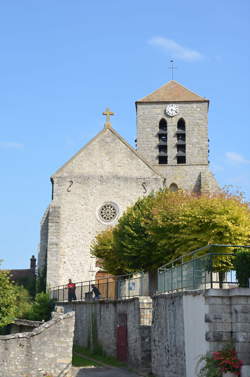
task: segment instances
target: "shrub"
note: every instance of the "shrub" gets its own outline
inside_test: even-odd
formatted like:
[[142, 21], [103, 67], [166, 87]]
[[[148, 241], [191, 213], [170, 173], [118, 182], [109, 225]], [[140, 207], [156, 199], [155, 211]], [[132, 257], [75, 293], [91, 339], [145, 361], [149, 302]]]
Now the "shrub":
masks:
[[240, 249], [236, 254], [234, 264], [236, 272], [236, 276], [240, 287], [248, 287], [249, 285], [250, 271], [250, 248], [248, 252], [246, 249]]
[[36, 295], [34, 303], [32, 305], [30, 312], [27, 313], [26, 318], [30, 320], [43, 321], [41, 320], [48, 321], [51, 317], [51, 312], [53, 311], [54, 307], [54, 302], [55, 301], [50, 298], [48, 293], [43, 293], [39, 293]]
[[0, 271], [0, 327], [3, 327], [9, 324], [15, 319], [17, 311], [16, 298], [17, 292], [16, 294], [16, 289], [15, 285], [11, 281], [8, 273], [3, 271]]

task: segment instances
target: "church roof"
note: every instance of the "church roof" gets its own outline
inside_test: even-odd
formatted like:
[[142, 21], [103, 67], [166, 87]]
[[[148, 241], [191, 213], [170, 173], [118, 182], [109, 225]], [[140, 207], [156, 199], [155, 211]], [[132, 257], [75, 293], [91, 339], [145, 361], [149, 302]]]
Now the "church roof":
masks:
[[103, 134], [107, 132], [110, 132], [122, 142], [130, 151], [150, 169], [153, 173], [159, 177], [164, 178], [161, 173], [154, 169], [149, 162], [146, 161], [134, 148], [130, 146], [130, 144], [125, 141], [119, 133], [114, 130], [110, 125], [109, 127], [105, 127], [93, 138], [86, 144], [69, 160], [51, 176], [51, 180], [52, 179], [57, 176], [63, 171], [65, 167], [69, 165], [77, 156], [81, 154], [83, 150], [84, 150], [91, 144], [96, 140]]
[[167, 83], [147, 96], [135, 102], [137, 103], [156, 102], [209, 102], [209, 100], [196, 94], [183, 86], [177, 82], [173, 80], [172, 80]]

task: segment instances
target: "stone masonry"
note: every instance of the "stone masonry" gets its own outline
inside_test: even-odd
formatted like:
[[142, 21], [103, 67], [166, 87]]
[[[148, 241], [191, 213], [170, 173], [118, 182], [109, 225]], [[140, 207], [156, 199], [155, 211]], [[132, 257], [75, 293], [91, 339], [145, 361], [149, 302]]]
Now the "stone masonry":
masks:
[[47, 374], [56, 377], [65, 377], [71, 368], [74, 325], [74, 313], [67, 313], [67, 314], [58, 315], [53, 319], [43, 324], [35, 329], [31, 332], [18, 333], [13, 335], [0, 336], [0, 373], [1, 377], [41, 377]]
[[238, 356], [244, 363], [242, 374], [243, 377], [250, 377], [250, 288], [235, 288], [233, 289], [219, 289], [209, 290], [206, 294], [205, 300], [208, 307], [208, 311], [205, 317], [205, 320], [208, 325], [208, 329], [206, 333], [206, 339], [209, 343], [209, 347], [210, 351], [216, 351], [224, 347], [227, 343], [232, 342], [234, 343]]
[[[46, 230], [46, 224], [48, 220], [48, 235], [44, 230], [42, 234], [39, 261], [46, 261], [45, 253], [47, 253], [47, 285], [51, 287], [67, 283], [69, 277], [74, 281], [83, 281], [95, 279], [95, 274], [98, 269], [95, 264], [95, 260], [90, 254], [90, 248], [96, 234], [117, 223], [119, 217], [127, 207], [133, 204], [138, 198], [157, 190], [163, 187], [164, 181], [163, 177], [152, 168], [142, 159], [111, 129], [105, 129], [84, 148], [67, 164], [53, 175], [53, 199], [50, 205], [48, 216], [44, 216], [44, 222], [41, 228]], [[118, 212], [117, 218], [110, 222], [106, 223], [101, 220], [98, 211], [103, 204], [111, 202], [116, 205]], [[40, 265], [40, 269], [44, 266]]]
[[[63, 307], [65, 312], [74, 310], [76, 319], [75, 328], [74, 343], [92, 349], [102, 351], [108, 355], [118, 357], [118, 346], [119, 340], [117, 331], [120, 319], [125, 317], [124, 325], [127, 332], [127, 361], [129, 365], [140, 370], [150, 371], [151, 365], [151, 332], [152, 300], [148, 297], [140, 297], [126, 300], [110, 300], [90, 302], [78, 302], [72, 303], [64, 302], [58, 303], [58, 306]], [[122, 340], [122, 344], [126, 347], [126, 335]]]
[[208, 352], [218, 351], [231, 343], [234, 344], [239, 358], [243, 361], [243, 366], [241, 372], [242, 377], [250, 377], [250, 289], [246, 288], [233, 288], [231, 289], [211, 289], [204, 291], [198, 291], [179, 293], [158, 295], [153, 298], [153, 319], [151, 336], [152, 342], [152, 371], [155, 376], [160, 377], [193, 377], [197, 376], [197, 364], [200, 357]]

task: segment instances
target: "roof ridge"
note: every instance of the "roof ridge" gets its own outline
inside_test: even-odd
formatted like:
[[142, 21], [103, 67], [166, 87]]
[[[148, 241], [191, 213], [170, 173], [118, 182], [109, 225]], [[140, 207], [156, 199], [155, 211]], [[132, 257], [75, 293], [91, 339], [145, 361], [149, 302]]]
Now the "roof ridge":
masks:
[[117, 138], [118, 136], [119, 140], [123, 142], [135, 155], [151, 169], [154, 173], [163, 178], [164, 178], [164, 176], [153, 168], [149, 162], [145, 159], [121, 136], [116, 130], [111, 127], [110, 126], [110, 130]]

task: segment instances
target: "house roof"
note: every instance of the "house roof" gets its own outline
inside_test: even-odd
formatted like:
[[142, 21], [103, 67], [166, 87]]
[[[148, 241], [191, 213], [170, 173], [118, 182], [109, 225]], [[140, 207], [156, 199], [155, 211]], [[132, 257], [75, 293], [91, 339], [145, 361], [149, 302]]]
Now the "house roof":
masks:
[[172, 80], [167, 83], [161, 87], [145, 97], [135, 102], [137, 103], [158, 102], [209, 102], [209, 100], [196, 94], [183, 86], [177, 82], [173, 80]]

